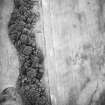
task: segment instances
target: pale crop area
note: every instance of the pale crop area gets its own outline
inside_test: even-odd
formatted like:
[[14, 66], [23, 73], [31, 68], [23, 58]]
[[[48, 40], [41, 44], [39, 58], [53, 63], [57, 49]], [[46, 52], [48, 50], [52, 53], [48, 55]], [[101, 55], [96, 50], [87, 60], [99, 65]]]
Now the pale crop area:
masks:
[[11, 1], [11, 0], [6, 1], [6, 0], [3, 3], [3, 5], [1, 1], [0, 6], [0, 92], [4, 89], [8, 87], [14, 87], [16, 86], [16, 82], [18, 77], [19, 72], [18, 67], [19, 69], [19, 64], [16, 50], [12, 44], [11, 43], [8, 37], [8, 31], [7, 24], [9, 20], [11, 11], [12, 11], [13, 5]]
[[104, 6], [104, 0], [44, 0], [42, 4], [43, 4], [44, 18], [44, 31], [46, 43], [46, 50], [47, 55], [46, 60], [46, 68], [48, 69], [51, 93], [53, 97], [53, 100], [60, 105], [64, 105], [68, 103], [72, 103], [72, 105], [77, 105], [75, 104], [83, 105], [87, 105], [94, 104], [90, 102], [95, 102], [98, 98], [103, 90], [105, 84], [104, 81], [105, 77], [104, 76], [105, 71], [104, 70], [105, 65], [104, 46], [105, 41], [104, 26], [105, 21], [104, 20], [104, 11], [105, 13]]

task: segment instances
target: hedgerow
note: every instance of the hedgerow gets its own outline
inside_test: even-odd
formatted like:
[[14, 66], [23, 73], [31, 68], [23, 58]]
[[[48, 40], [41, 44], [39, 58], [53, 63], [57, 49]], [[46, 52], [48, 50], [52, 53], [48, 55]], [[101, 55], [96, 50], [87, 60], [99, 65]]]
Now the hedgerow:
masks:
[[43, 86], [41, 81], [43, 77], [44, 73], [44, 59], [43, 52], [37, 47], [35, 35], [38, 35], [34, 32], [33, 34], [33, 29], [38, 20], [39, 22], [40, 14], [37, 10], [37, 12], [32, 12], [33, 5], [34, 6], [39, 4], [39, 0], [14, 0], [14, 8], [12, 14], [11, 12], [11, 17], [8, 24], [8, 34], [11, 41], [17, 50], [19, 58], [20, 64], [19, 72], [19, 76], [17, 82], [17, 89], [23, 100], [23, 103], [25, 103], [25, 105], [50, 105], [48, 99], [46, 92], [46, 88]]

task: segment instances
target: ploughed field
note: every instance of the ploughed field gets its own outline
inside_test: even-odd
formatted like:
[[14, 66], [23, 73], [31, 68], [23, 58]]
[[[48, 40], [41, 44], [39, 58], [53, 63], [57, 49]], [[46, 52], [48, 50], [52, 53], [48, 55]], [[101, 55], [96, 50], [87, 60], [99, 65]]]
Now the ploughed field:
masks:
[[104, 83], [105, 77], [105, 30], [105, 20], [104, 22], [105, 14], [105, 1], [103, 0], [40, 0], [7, 0], [1, 0], [0, 7], [0, 93], [0, 104], [5, 105], [9, 104], [14, 105], [14, 104], [19, 105], [105, 105], [105, 81]]

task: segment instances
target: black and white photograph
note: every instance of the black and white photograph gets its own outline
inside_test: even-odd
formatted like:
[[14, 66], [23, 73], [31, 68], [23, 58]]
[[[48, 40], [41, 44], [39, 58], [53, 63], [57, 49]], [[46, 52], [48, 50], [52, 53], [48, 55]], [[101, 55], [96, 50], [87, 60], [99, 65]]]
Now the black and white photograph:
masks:
[[105, 105], [105, 0], [0, 0], [0, 105]]

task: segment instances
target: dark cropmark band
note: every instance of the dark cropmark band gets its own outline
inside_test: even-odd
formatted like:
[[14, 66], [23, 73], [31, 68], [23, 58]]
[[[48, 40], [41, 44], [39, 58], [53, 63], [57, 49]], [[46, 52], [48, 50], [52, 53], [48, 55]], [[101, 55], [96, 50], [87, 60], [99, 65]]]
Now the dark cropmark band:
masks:
[[51, 103], [49, 101], [46, 93], [46, 89], [42, 84], [41, 80], [43, 76], [44, 72], [44, 68], [43, 63], [44, 59], [43, 52], [37, 47], [35, 39], [35, 33], [33, 33], [33, 26], [36, 24], [40, 17], [40, 13], [36, 11], [36, 13], [32, 11], [33, 6], [38, 5], [36, 6], [40, 6], [40, 2], [37, 0], [14, 0], [14, 8], [12, 14], [11, 12], [11, 17], [8, 24], [8, 31], [9, 37], [11, 41], [17, 50], [20, 62], [19, 75], [17, 82], [18, 91], [22, 98], [24, 105], [51, 105]]

